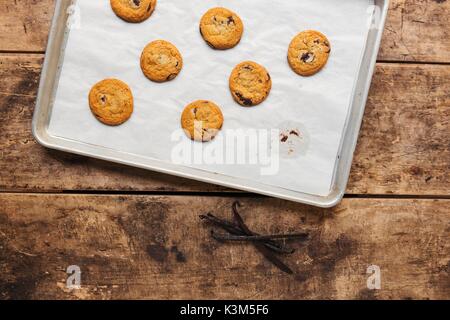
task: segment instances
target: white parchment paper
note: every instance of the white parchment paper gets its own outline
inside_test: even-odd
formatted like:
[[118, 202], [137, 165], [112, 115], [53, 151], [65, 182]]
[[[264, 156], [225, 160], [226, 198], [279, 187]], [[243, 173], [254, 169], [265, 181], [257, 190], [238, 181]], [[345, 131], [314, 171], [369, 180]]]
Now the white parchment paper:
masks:
[[[296, 157], [280, 157], [279, 169], [275, 175], [261, 175], [260, 165], [249, 164], [245, 165], [199, 164], [191, 166], [204, 170], [311, 194], [324, 196], [330, 193], [339, 148], [368, 31], [368, 6], [374, 4], [372, 0], [159, 0], [156, 10], [150, 19], [140, 24], [129, 24], [116, 17], [111, 9], [109, 0], [77, 0], [79, 20], [69, 34], [64, 60], [49, 127], [50, 134], [164, 161], [171, 162], [173, 150], [181, 141], [173, 141], [173, 132], [180, 129], [180, 116], [184, 106], [195, 100], [202, 99], [212, 100], [221, 106], [225, 119], [223, 131], [235, 129], [285, 129], [290, 125], [300, 130], [303, 136]], [[121, 79], [131, 86], [135, 100], [135, 110], [131, 119], [120, 127], [109, 127], [101, 124], [92, 116], [88, 104], [88, 93], [92, 86], [100, 80], [111, 77]], [[327, 66], [315, 76], [306, 78], [298, 76], [290, 69], [286, 57], [289, 43], [296, 34], [307, 29], [316, 29], [327, 35], [332, 45], [332, 52]], [[273, 88], [269, 97], [262, 105], [245, 109], [234, 102], [228, 89], [228, 78], [234, 66], [245, 60], [252, 60], [264, 65], [272, 76]], [[211, 50], [199, 35], [199, 19], [208, 9], [216, 6], [224, 6], [238, 13], [244, 21], [245, 29], [242, 41], [236, 48], [226, 51]], [[146, 79], [139, 68], [140, 54], [147, 43], [157, 39], [165, 39], [176, 45], [183, 55], [185, 68], [173, 82], [157, 84]], [[182, 143], [191, 144], [189, 139], [183, 138]]]

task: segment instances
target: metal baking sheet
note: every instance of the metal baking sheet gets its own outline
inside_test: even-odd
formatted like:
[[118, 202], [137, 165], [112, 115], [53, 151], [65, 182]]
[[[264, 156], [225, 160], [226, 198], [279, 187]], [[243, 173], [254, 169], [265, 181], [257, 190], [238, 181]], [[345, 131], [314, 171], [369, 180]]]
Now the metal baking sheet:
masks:
[[[259, 121], [257, 114], [266, 113], [266, 118], [271, 118], [270, 112], [280, 113], [276, 107], [284, 90], [289, 91], [283, 84], [286, 74], [277, 64], [271, 64], [276, 58], [270, 54], [271, 48], [262, 46], [266, 50], [258, 50], [258, 41], [266, 41], [273, 37], [280, 38], [273, 25], [281, 25], [287, 18], [290, 22], [298, 16], [287, 14], [313, 2], [305, 0], [297, 7], [292, 8], [282, 1], [278, 5], [280, 10], [272, 10], [273, 19], [263, 20], [271, 34], [258, 37], [255, 26], [261, 26], [251, 22], [251, 16], [262, 17], [254, 14], [256, 6], [253, 0], [245, 1], [212, 1], [207, 3], [197, 0], [200, 9], [195, 12], [196, 1], [185, 9], [179, 0], [160, 0], [156, 13], [161, 12], [159, 18], [168, 23], [168, 29], [158, 28], [158, 16], [152, 17], [149, 23], [129, 26], [115, 17], [109, 7], [109, 1], [103, 0], [90, 5], [82, 2], [60, 0], [57, 4], [44, 65], [33, 124], [33, 131], [37, 140], [48, 147], [189, 178], [286, 199], [324, 207], [332, 206], [338, 203], [344, 194], [361, 121], [379, 46], [388, 6], [388, 1], [350, 0], [341, 1], [321, 0], [314, 1], [321, 9], [302, 10], [301, 20], [289, 23], [285, 22], [280, 32], [287, 33], [285, 43], [297, 33], [309, 27], [323, 31], [328, 35], [333, 45], [335, 59], [344, 51], [343, 46], [352, 35], [339, 20], [349, 19], [352, 15], [345, 16], [345, 12], [361, 13], [362, 29], [358, 32], [361, 50], [357, 58], [350, 61], [356, 69], [352, 78], [345, 77], [337, 80], [349, 82], [351, 93], [341, 126], [333, 129], [340, 131], [333, 143], [335, 160], [327, 176], [323, 179], [316, 176], [321, 185], [315, 182], [314, 172], [321, 171], [320, 157], [314, 158], [314, 147], [309, 156], [301, 152], [306, 144], [319, 145], [316, 150], [323, 150], [317, 128], [323, 127], [321, 131], [326, 131], [329, 123], [320, 112], [301, 123], [302, 113], [286, 112], [285, 127]], [[207, 66], [183, 70], [178, 83], [157, 87], [147, 81], [141, 81], [142, 74], [125, 63], [123, 67], [132, 71], [127, 73], [120, 69], [107, 68], [112, 62], [107, 59], [102, 65], [102, 57], [78, 38], [92, 34], [91, 45], [97, 44], [109, 31], [126, 33], [128, 38], [120, 38], [116, 47], [108, 48], [111, 43], [106, 41], [105, 52], [109, 50], [122, 60], [121, 50], [138, 58], [140, 47], [153, 38], [167, 38], [178, 45], [189, 63], [204, 50], [209, 56], [200, 56], [204, 62], [215, 58], [224, 66], [223, 73], [237, 63], [255, 56], [254, 52], [265, 51], [255, 55], [273, 74], [275, 88], [266, 104], [252, 109], [251, 114], [219, 94], [213, 100], [220, 100], [226, 119], [231, 119], [229, 129], [241, 128], [237, 114], [243, 113], [257, 122], [255, 129], [268, 128], [281, 129], [280, 135], [289, 135], [289, 128], [297, 130], [302, 134], [302, 141], [295, 141], [295, 133], [289, 146], [280, 145], [278, 154], [299, 151], [295, 157], [284, 157], [281, 161], [290, 162], [285, 173], [261, 177], [249, 166], [219, 166], [175, 163], [156, 146], [164, 137], [157, 137], [158, 122], [170, 127], [170, 117], [179, 119], [182, 107], [196, 97], [196, 89], [202, 86], [194, 84], [202, 76], [207, 80]], [[109, 73], [119, 78], [121, 72], [133, 88], [134, 81], [143, 82], [137, 94], [142, 103], [153, 101], [161, 103], [158, 110], [165, 104], [176, 104], [179, 110], [167, 108], [167, 114], [155, 119], [152, 109], [137, 111], [136, 122], [129, 121], [126, 127], [112, 129], [98, 124], [90, 113], [85, 96], [91, 85], [88, 80], [77, 87], [80, 78], [89, 79], [90, 69], [95, 69], [95, 78], [106, 78]], [[203, 43], [198, 33], [187, 34], [190, 25], [198, 25], [197, 11], [201, 14], [208, 8], [221, 5], [227, 6], [240, 14], [246, 22], [247, 30], [239, 47], [224, 53], [211, 50]], [[333, 63], [340, 64], [331, 58], [328, 66], [312, 80], [306, 79], [297, 80], [299, 97], [294, 102], [309, 94], [308, 85], [315, 83], [320, 95], [327, 96], [327, 90], [348, 90], [348, 87], [333, 86], [327, 72], [339, 79], [338, 69], [333, 69]], [[186, 91], [165, 101], [158, 99], [170, 85], [187, 86], [186, 83], [193, 83]], [[67, 93], [67, 83], [71, 79], [73, 90], [82, 100], [77, 101]], [[88, 65], [72, 55], [76, 52], [91, 58], [92, 63]], [[206, 86], [202, 92], [212, 92], [211, 87], [219, 87], [214, 81], [204, 80]], [[140, 30], [135, 28], [145, 28], [145, 38], [129, 36]], [[179, 40], [171, 30], [178, 27], [185, 31]], [[135, 129], [144, 127], [145, 122], [139, 123], [139, 117], [148, 119], [146, 131]], [[333, 100], [325, 100], [327, 110], [333, 110]], [[334, 24], [327, 29], [320, 25], [330, 19]], [[146, 135], [154, 136], [157, 142], [149, 144]], [[281, 47], [282, 42], [274, 43], [273, 54]], [[97, 136], [110, 136], [115, 139], [98, 140]], [[199, 50], [187, 50], [195, 42]], [[317, 127], [309, 128], [308, 123], [316, 121]], [[93, 14], [101, 21], [106, 20], [102, 24], [91, 18]], [[151, 97], [138, 93], [153, 91]], [[73, 50], [77, 44], [81, 45], [82, 51]], [[79, 63], [79, 75], [74, 71]], [[132, 147], [129, 138], [137, 142]], [[295, 171], [297, 164], [303, 171]], [[77, 132], [75, 123], [81, 124]], [[341, 33], [332, 33], [334, 28]], [[317, 164], [308, 164], [307, 159]], [[298, 187], [289, 188], [299, 182]], [[169, 144], [163, 140], [161, 145]]]

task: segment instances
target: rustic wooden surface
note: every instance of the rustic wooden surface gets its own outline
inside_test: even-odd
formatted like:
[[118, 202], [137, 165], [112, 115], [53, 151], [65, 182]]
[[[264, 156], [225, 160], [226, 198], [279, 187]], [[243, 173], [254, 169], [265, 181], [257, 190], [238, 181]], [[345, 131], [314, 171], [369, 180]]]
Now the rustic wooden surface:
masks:
[[[230, 210], [233, 199], [220, 197], [158, 196], [111, 196], [3, 194], [0, 198], [3, 205], [0, 211], [0, 245], [3, 249], [1, 256], [7, 263], [1, 265], [0, 292], [6, 298], [154, 298], [161, 299], [180, 298], [299, 299], [308, 298], [337, 299], [414, 298], [442, 298], [450, 294], [448, 269], [450, 200], [389, 200], [347, 199], [339, 206], [328, 211], [272, 199], [241, 198], [243, 217], [254, 230], [271, 233], [309, 228], [312, 236], [307, 243], [295, 245], [297, 253], [284, 259], [296, 273], [292, 276], [284, 274], [267, 263], [251, 246], [221, 244], [211, 241], [209, 234], [210, 228], [199, 221], [198, 214], [213, 210], [217, 216], [232, 219]], [[69, 291], [65, 288], [66, 268], [70, 265], [79, 265], [82, 271], [82, 290]], [[382, 291], [367, 291], [367, 265], [379, 265], [382, 272]]]
[[[380, 53], [379, 60], [396, 61], [416, 61], [439, 62], [450, 62], [450, 2], [446, 0], [391, 0], [391, 4], [384, 37]], [[53, 11], [55, 0], [17, 0], [11, 1], [1, 0], [0, 5], [0, 10], [3, 14], [0, 23], [0, 48], [4, 51], [23, 51], [44, 52]]]
[[[369, 299], [449, 299], [450, 181], [450, 0], [391, 0], [389, 16], [351, 174], [347, 198], [337, 208], [324, 210], [267, 198], [45, 149], [35, 142], [29, 130], [53, 7], [55, 0], [0, 0], [0, 173], [0, 299], [17, 298], [101, 299], [108, 298], [261, 298], [284, 299], [336, 298]], [[295, 270], [295, 276], [284, 275], [267, 263], [250, 246], [222, 245], [210, 240], [208, 234], [210, 228], [198, 221], [197, 215], [211, 210], [223, 217], [229, 217], [230, 204], [237, 198], [244, 204], [243, 213], [250, 226], [259, 231], [282, 232], [308, 226], [312, 231], [312, 238], [303, 246], [297, 244], [297, 253], [285, 259]], [[74, 264], [82, 268], [83, 289], [70, 291], [65, 288], [66, 266]], [[374, 291], [366, 289], [366, 268], [372, 264], [380, 265], [382, 272], [382, 289]]]

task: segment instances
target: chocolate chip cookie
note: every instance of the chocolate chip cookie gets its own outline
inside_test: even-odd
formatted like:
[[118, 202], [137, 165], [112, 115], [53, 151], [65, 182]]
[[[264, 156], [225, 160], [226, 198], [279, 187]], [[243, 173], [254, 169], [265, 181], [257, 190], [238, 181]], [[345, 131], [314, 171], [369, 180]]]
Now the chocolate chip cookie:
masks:
[[130, 118], [133, 112], [133, 98], [131, 90], [127, 84], [117, 79], [105, 79], [94, 85], [89, 94], [89, 104], [92, 112], [99, 121], [107, 125], [116, 126], [124, 123]]
[[149, 18], [152, 14], [156, 6], [158, 0], [110, 0], [111, 6], [116, 15], [124, 20], [128, 22], [134, 23], [138, 23], [143, 21]]
[[235, 100], [243, 106], [254, 106], [263, 102], [268, 96], [272, 87], [272, 83], [270, 75], [264, 67], [252, 61], [245, 61], [236, 66], [232, 72], [229, 81], [230, 90]]
[[223, 114], [218, 106], [213, 102], [205, 100], [199, 100], [187, 105], [182, 114], [181, 121], [181, 125], [188, 137], [192, 140], [206, 142], [211, 141], [218, 133], [222, 127], [224, 120]]
[[149, 79], [156, 82], [164, 82], [172, 80], [178, 76], [183, 66], [183, 59], [181, 54], [175, 46], [169, 42], [162, 40], [157, 40], [147, 45], [142, 52], [140, 64], [141, 64], [141, 68], [145, 76]]
[[232, 48], [236, 46], [240, 42], [244, 29], [242, 21], [237, 14], [225, 8], [218, 7], [211, 9], [205, 13], [200, 22], [200, 31], [202, 36], [209, 46], [215, 49], [224, 50]]
[[330, 43], [326, 36], [317, 31], [309, 30], [300, 33], [293, 39], [289, 47], [288, 54], [288, 60], [291, 67], [297, 74], [304, 76], [310, 76], [315, 74], [321, 70], [326, 65], [331, 51]]

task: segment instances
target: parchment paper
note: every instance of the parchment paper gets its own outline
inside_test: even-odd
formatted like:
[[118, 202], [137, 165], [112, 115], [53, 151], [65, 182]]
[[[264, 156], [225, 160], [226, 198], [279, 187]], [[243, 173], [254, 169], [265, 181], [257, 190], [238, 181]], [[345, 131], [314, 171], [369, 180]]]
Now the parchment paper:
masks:
[[[274, 175], [261, 175], [261, 165], [244, 165], [200, 164], [191, 166], [204, 170], [316, 195], [329, 195], [341, 140], [368, 31], [368, 6], [373, 4], [373, 0], [159, 0], [156, 10], [150, 19], [140, 24], [129, 24], [116, 17], [111, 9], [109, 0], [78, 0], [79, 20], [77, 27], [70, 30], [64, 60], [49, 127], [50, 134], [164, 161], [172, 162], [171, 153], [180, 142], [174, 142], [172, 134], [180, 128], [180, 115], [185, 105], [200, 98], [211, 100], [221, 106], [225, 119], [222, 133], [230, 129], [274, 129], [289, 130], [289, 125], [300, 130], [301, 138], [294, 157], [289, 155], [289, 150], [281, 148], [286, 154], [280, 158], [279, 171]], [[98, 122], [91, 113], [88, 104], [88, 93], [92, 86], [100, 80], [111, 77], [121, 79], [130, 85], [135, 99], [135, 110], [131, 119], [120, 127], [108, 127]], [[315, 76], [306, 78], [298, 76], [290, 69], [286, 58], [288, 45], [296, 34], [307, 29], [316, 29], [327, 35], [332, 45], [332, 52], [327, 66]], [[244, 108], [234, 102], [228, 89], [228, 78], [234, 66], [245, 60], [252, 60], [264, 65], [272, 76], [273, 88], [269, 97], [261, 106]], [[224, 6], [238, 13], [244, 21], [245, 29], [242, 41], [236, 48], [226, 51], [215, 51], [208, 47], [199, 34], [199, 20], [210, 7]], [[161, 85], [146, 80], [139, 67], [140, 54], [147, 43], [157, 39], [166, 39], [177, 46], [184, 58], [184, 68], [176, 80]], [[191, 144], [190, 139], [184, 138], [181, 143]]]

